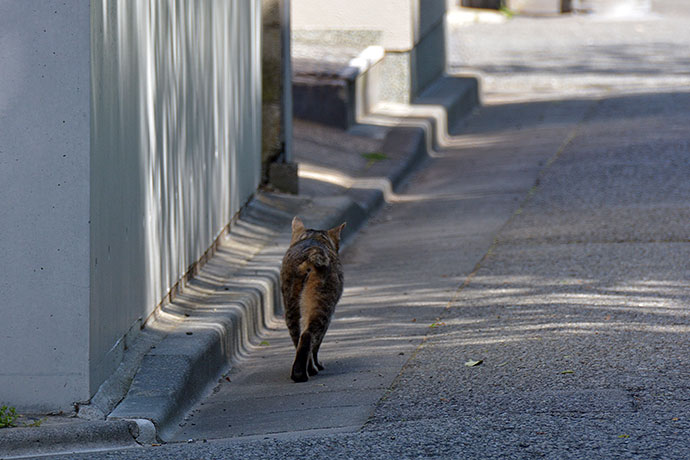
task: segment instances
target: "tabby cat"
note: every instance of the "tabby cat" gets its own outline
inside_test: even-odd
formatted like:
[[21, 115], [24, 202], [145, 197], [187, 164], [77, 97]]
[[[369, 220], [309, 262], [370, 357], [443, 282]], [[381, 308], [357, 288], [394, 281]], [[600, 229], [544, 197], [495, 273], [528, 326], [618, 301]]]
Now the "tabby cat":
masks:
[[340, 234], [346, 223], [329, 230], [319, 230], [307, 229], [299, 218], [295, 217], [292, 222], [292, 237], [290, 245], [283, 259], [281, 270], [281, 288], [285, 309], [285, 320], [296, 350], [296, 354], [291, 373], [292, 380], [296, 382], [304, 382], [324, 368], [318, 359], [318, 352], [343, 289], [343, 273], [338, 254], [340, 242]]

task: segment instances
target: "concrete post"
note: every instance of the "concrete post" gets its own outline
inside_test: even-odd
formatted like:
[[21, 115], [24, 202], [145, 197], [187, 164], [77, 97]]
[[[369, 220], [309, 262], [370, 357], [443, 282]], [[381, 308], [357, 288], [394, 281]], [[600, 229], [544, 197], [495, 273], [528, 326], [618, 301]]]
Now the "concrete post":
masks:
[[262, 162], [263, 182], [268, 183], [279, 191], [298, 194], [297, 166], [291, 163], [292, 129], [290, 31], [290, 0], [262, 0], [262, 95]]
[[3, 272], [0, 284], [0, 402], [21, 407], [48, 408], [48, 401], [61, 408], [69, 408], [72, 402], [89, 399], [89, 318], [90, 150], [90, 12], [89, 1], [0, 1], [0, 179], [0, 266]]

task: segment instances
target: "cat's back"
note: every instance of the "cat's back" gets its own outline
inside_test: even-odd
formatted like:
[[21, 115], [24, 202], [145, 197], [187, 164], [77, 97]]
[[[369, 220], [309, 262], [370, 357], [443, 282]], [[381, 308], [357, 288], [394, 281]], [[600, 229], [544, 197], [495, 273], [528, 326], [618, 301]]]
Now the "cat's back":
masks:
[[337, 248], [333, 247], [325, 236], [317, 234], [293, 243], [286, 252], [281, 267], [281, 279], [285, 285], [289, 286], [295, 283], [302, 282], [308, 272], [311, 278], [318, 277], [331, 288], [338, 291], [342, 290], [343, 276], [343, 271]]

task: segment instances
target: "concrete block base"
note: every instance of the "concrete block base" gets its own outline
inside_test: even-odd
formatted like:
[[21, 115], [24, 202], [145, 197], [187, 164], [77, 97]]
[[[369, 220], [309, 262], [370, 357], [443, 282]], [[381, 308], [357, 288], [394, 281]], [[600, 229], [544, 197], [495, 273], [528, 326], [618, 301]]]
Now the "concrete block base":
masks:
[[478, 79], [473, 77], [447, 76], [443, 76], [427, 87], [424, 92], [415, 99], [414, 103], [421, 105], [435, 105], [442, 106], [446, 112], [447, 122], [447, 130], [449, 134], [456, 134], [457, 128], [459, 121], [473, 110], [480, 104], [479, 85]]
[[271, 163], [269, 171], [269, 183], [278, 191], [295, 195], [299, 193], [298, 172], [298, 167], [297, 163]]
[[323, 76], [300, 75], [293, 78], [293, 115], [297, 118], [316, 122], [339, 128], [346, 129], [354, 123], [355, 117], [354, 109], [355, 87], [354, 79]]
[[510, 10], [516, 13], [521, 14], [545, 15], [554, 14], [558, 14], [572, 11], [572, 4], [571, 0], [506, 0], [506, 7]]
[[474, 8], [495, 9], [500, 9], [502, 0], [461, 0], [461, 6], [464, 7]]

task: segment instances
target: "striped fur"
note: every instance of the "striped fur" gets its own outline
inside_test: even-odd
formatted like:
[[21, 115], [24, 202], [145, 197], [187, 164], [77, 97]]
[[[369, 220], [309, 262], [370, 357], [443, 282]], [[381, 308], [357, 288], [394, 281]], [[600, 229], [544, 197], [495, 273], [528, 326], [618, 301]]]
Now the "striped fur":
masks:
[[290, 377], [296, 382], [304, 382], [324, 368], [318, 360], [318, 352], [343, 289], [343, 273], [338, 254], [341, 232], [346, 223], [327, 231], [306, 229], [299, 218], [295, 217], [292, 222], [292, 236], [291, 243], [283, 259], [281, 270], [281, 289], [285, 310], [285, 320], [293, 342], [296, 348], [296, 353]]

